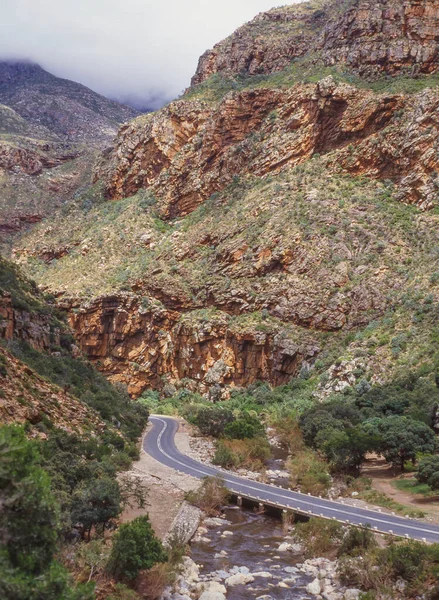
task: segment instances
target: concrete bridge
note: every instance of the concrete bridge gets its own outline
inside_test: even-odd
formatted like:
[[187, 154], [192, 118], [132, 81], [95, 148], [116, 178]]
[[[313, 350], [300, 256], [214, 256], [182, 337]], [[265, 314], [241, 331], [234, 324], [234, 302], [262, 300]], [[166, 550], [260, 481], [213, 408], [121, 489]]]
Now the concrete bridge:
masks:
[[370, 527], [373, 531], [419, 541], [439, 543], [439, 526], [382, 512], [378, 510], [370, 510], [346, 504], [341, 501], [333, 501], [284, 489], [276, 486], [257, 482], [243, 478], [225, 470], [203, 464], [181, 453], [175, 446], [174, 438], [179, 426], [178, 421], [170, 417], [158, 416], [150, 416], [153, 427], [144, 438], [143, 445], [144, 450], [159, 462], [178, 471], [200, 479], [209, 476], [220, 476], [229, 490], [240, 499], [249, 499], [262, 507], [266, 506], [310, 517], [314, 516], [332, 520], [358, 527]]

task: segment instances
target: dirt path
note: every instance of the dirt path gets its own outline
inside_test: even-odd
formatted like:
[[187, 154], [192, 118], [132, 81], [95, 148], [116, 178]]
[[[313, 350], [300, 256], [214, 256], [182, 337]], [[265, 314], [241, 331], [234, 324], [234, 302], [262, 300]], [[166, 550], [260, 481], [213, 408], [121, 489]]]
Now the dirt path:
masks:
[[[362, 469], [361, 475], [372, 479], [372, 487], [379, 492], [384, 494], [396, 502], [401, 504], [418, 510], [422, 510], [433, 521], [439, 523], [439, 503], [437, 498], [427, 498], [420, 494], [414, 494], [398, 489], [391, 484], [402, 476], [393, 470], [384, 459], [374, 457], [370, 457]], [[404, 477], [408, 479], [412, 478], [413, 474], [405, 474]]]

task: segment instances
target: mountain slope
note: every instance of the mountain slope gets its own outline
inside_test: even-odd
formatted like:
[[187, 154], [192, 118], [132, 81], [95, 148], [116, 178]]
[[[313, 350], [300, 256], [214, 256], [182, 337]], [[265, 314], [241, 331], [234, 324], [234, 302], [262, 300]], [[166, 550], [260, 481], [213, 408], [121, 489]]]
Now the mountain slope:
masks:
[[[56, 77], [35, 64], [19, 62], [0, 62], [0, 103], [5, 104], [19, 114], [37, 134], [37, 138], [42, 139], [44, 132], [49, 132], [53, 138], [71, 142], [88, 142], [100, 143], [110, 140], [116, 134], [119, 124], [132, 118], [139, 114], [136, 110], [105, 98], [80, 84]], [[4, 130], [4, 122], [0, 121], [0, 131]]]
[[0, 251], [8, 255], [13, 237], [22, 230], [42, 220], [45, 216], [72, 199], [75, 194], [90, 186], [92, 168], [102, 147], [111, 142], [121, 123], [138, 115], [137, 111], [107, 99], [77, 83], [55, 77], [35, 64], [0, 62]]
[[[229, 388], [264, 380], [276, 385], [298, 376], [309, 377], [316, 398], [368, 381], [382, 383], [411, 370], [432, 375], [437, 365], [435, 316], [438, 312], [437, 272], [438, 151], [438, 64], [427, 24], [439, 15], [436, 1], [349, 2], [312, 2], [274, 10], [259, 16], [215, 49], [219, 63], [177, 101], [151, 115], [144, 115], [122, 127], [112, 149], [104, 154], [95, 174], [95, 183], [108, 200], [99, 196], [84, 210], [79, 200], [64, 214], [57, 213], [14, 246], [15, 256], [40, 283], [58, 293], [82, 348], [111, 379], [127, 384], [133, 397], [150, 385], [161, 389], [184, 386], [217, 397], [227, 396]], [[301, 56], [292, 61], [287, 40], [298, 44], [305, 35]], [[332, 36], [337, 31], [350, 58], [348, 62]], [[372, 45], [378, 45], [388, 59], [372, 53]], [[258, 56], [262, 69], [247, 61]], [[254, 50], [259, 43], [265, 45], [262, 54]], [[370, 48], [369, 63], [361, 53]], [[395, 47], [403, 48], [397, 61]], [[408, 76], [407, 65], [416, 67]]]

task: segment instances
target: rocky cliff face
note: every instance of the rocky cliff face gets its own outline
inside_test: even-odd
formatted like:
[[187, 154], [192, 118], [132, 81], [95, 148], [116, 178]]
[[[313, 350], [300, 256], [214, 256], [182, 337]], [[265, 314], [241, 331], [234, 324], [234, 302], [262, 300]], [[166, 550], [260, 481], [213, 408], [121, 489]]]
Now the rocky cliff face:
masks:
[[169, 219], [191, 212], [214, 193], [222, 189], [237, 176], [251, 174], [263, 177], [304, 162], [316, 153], [328, 155], [333, 164], [355, 174], [393, 180], [399, 184], [399, 198], [423, 208], [430, 208], [437, 203], [435, 179], [439, 164], [435, 148], [438, 134], [437, 107], [439, 96], [437, 91], [427, 91], [415, 96], [379, 95], [344, 84], [336, 84], [331, 76], [314, 85], [298, 85], [289, 90], [260, 89], [229, 93], [218, 106], [212, 107], [198, 101], [179, 101], [152, 115], [136, 120], [121, 130], [115, 146], [108, 159], [101, 164], [96, 176], [104, 180], [107, 196], [114, 199], [131, 196], [141, 188], [151, 188], [159, 199], [162, 214]]
[[59, 327], [54, 327], [51, 315], [37, 314], [29, 310], [18, 309], [13, 307], [11, 294], [0, 289], [0, 339], [7, 341], [15, 339], [26, 341], [34, 348], [41, 351], [50, 351], [51, 347], [60, 346], [60, 337], [61, 331]]
[[439, 24], [439, 2], [432, 0], [350, 0], [343, 2], [314, 0], [297, 6], [283, 7], [259, 15], [202, 56], [191, 84], [198, 85], [216, 72], [224, 75], [273, 73], [285, 68], [293, 59], [309, 55], [327, 65], [342, 65], [362, 74], [397, 73], [406, 68], [421, 72], [430, 73], [438, 69], [439, 41], [437, 33]]
[[277, 331], [265, 332], [256, 328], [240, 331], [234, 330], [227, 313], [218, 313], [207, 320], [202, 314], [190, 313], [186, 316], [160, 308], [142, 308], [137, 296], [127, 294], [98, 299], [87, 305], [64, 300], [62, 305], [70, 310], [70, 320], [82, 348], [92, 360], [98, 361], [100, 368], [112, 381], [126, 384], [130, 393], [134, 396], [139, 395], [146, 387], [162, 388], [185, 382], [188, 387], [203, 393], [209, 392], [213, 399], [220, 399], [225, 385], [245, 386], [258, 380], [268, 380], [279, 386], [298, 374], [304, 363], [314, 359], [320, 349], [314, 340], [304, 337], [299, 344], [284, 332]]

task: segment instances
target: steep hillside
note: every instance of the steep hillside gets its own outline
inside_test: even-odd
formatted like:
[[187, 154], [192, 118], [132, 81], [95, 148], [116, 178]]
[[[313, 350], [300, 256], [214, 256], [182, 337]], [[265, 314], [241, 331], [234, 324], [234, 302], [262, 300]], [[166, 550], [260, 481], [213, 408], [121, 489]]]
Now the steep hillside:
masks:
[[[38, 139], [44, 139], [44, 133], [48, 133], [55, 139], [71, 142], [101, 143], [110, 140], [116, 133], [119, 124], [132, 118], [138, 114], [135, 110], [103, 97], [82, 85], [74, 82], [56, 77], [35, 64], [19, 62], [0, 62], [0, 102], [12, 109], [25, 120]], [[4, 130], [4, 123], [0, 123], [0, 131]]]
[[32, 433], [46, 434], [56, 428], [72, 433], [88, 436], [102, 435], [113, 430], [113, 422], [120, 422], [125, 433], [133, 431], [136, 421], [136, 409], [130, 407], [122, 391], [114, 388], [88, 363], [75, 342], [64, 315], [53, 305], [53, 299], [41, 295], [33, 282], [26, 279], [14, 265], [0, 258], [0, 423], [24, 423]]
[[67, 309], [80, 346], [107, 376], [126, 385], [134, 396], [150, 385], [165, 390], [183, 386], [219, 397], [228, 395], [229, 386], [245, 386], [262, 379], [278, 386], [299, 375], [308, 376], [318, 398], [366, 379], [374, 383], [388, 382], [408, 369], [433, 373], [436, 366], [437, 263], [438, 141], [436, 51], [430, 27], [439, 12], [435, 2], [358, 2], [310, 2], [263, 13], [213, 50], [214, 59], [202, 59], [192, 88], [179, 100], [153, 114], [140, 117], [122, 127], [113, 148], [104, 154], [95, 174], [95, 186], [64, 213], [58, 212], [14, 245], [14, 255], [38, 281], [56, 294]]
[[55, 77], [35, 64], [0, 62], [0, 252], [8, 254], [14, 236], [70, 201], [75, 194], [81, 194], [81, 190], [90, 186], [92, 168], [102, 147], [111, 142], [122, 122], [129, 120], [139, 114], [135, 110], [107, 99], [77, 83]]

